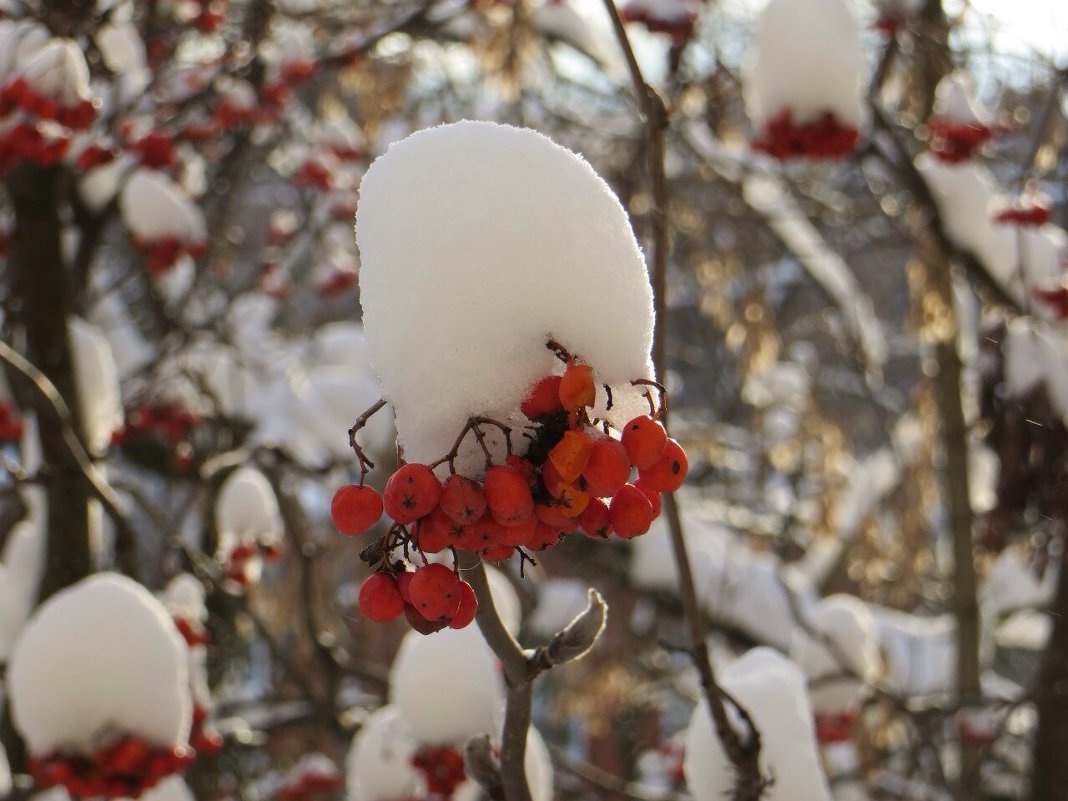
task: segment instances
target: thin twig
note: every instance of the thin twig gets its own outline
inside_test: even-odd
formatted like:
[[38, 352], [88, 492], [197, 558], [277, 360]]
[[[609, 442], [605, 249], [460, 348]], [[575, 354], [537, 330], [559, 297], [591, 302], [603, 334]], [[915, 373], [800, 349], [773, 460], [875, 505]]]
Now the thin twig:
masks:
[[[720, 741], [737, 774], [733, 797], [734, 801], [757, 801], [763, 794], [765, 783], [760, 773], [759, 761], [761, 740], [759, 732], [745, 709], [726, 695], [718, 683], [710, 662], [702, 626], [702, 620], [675, 493], [667, 493], [664, 500], [673, 551], [679, 577], [679, 588], [692, 646], [691, 657], [700, 676], [702, 688]], [[669, 122], [665, 103], [645, 80], [614, 1], [604, 0], [618, 41], [626, 59], [635, 93], [640, 103], [646, 131], [648, 164], [652, 185], [652, 243], [651, 252], [655, 323], [652, 359], [658, 376], [665, 376], [665, 342], [667, 333], [666, 278], [669, 242], [667, 185], [664, 164], [664, 131]], [[744, 740], [730, 723], [724, 701], [731, 702], [746, 726]], [[661, 408], [661, 418], [666, 427], [667, 419], [666, 408]]]

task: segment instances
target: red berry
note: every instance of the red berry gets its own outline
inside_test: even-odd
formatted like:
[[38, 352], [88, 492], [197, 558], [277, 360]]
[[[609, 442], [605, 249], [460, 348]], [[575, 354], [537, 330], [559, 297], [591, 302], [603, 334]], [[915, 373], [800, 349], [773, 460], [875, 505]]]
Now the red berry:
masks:
[[565, 529], [572, 525], [573, 521], [565, 514], [561, 505], [556, 503], [551, 503], [547, 505], [538, 504], [534, 510], [538, 520], [552, 527], [560, 529]]
[[506, 560], [512, 556], [514, 550], [512, 546], [502, 545], [498, 545], [485, 549], [480, 553], [484, 560], [497, 562]]
[[483, 492], [489, 509], [495, 521], [503, 525], [519, 524], [534, 513], [534, 504], [530, 489], [523, 475], [512, 467], [501, 465], [494, 465], [488, 469], [485, 475]]
[[468, 478], [455, 474], [450, 476], [444, 481], [440, 507], [447, 516], [460, 525], [465, 525], [478, 521], [483, 515], [486, 509], [486, 501], [480, 484]]
[[639, 477], [645, 487], [661, 492], [670, 492], [679, 488], [685, 479], [688, 468], [688, 462], [685, 452], [679, 443], [673, 439], [669, 438], [660, 459], [650, 468], [643, 470], [639, 470]]
[[582, 407], [592, 406], [595, 402], [596, 392], [592, 366], [575, 362], [570, 362], [565, 370], [559, 386], [559, 399], [561, 404], [570, 411], [574, 411]]
[[533, 386], [520, 406], [521, 412], [531, 420], [554, 412], [561, 409], [560, 392], [561, 376], [546, 376], [540, 380]]
[[462, 527], [447, 516], [440, 506], [418, 521], [412, 531], [412, 540], [418, 549], [426, 553], [436, 553], [444, 549], [453, 542], [453, 538], [459, 534]]
[[640, 477], [632, 484], [644, 493], [649, 500], [653, 509], [654, 519], [660, 515], [662, 504], [660, 492], [647, 486]]
[[477, 611], [478, 605], [477, 599], [471, 585], [465, 581], [460, 580], [460, 602], [458, 607], [449, 622], [449, 626], [454, 629], [461, 629], [470, 624], [473, 620]]
[[525, 546], [534, 532], [539, 519], [533, 514], [522, 520], [519, 524], [510, 526], [501, 526], [498, 542], [500, 545], [510, 548], [517, 546]]
[[[589, 503], [590, 494], [572, 485], [564, 485], [559, 490], [558, 499], [561, 511], [565, 517], [574, 518], [581, 514]], [[573, 520], [565, 528], [569, 530], [575, 526]]]
[[460, 600], [460, 581], [454, 571], [442, 564], [431, 563], [417, 569], [413, 575], [409, 588], [411, 603], [423, 617], [429, 620], [452, 616], [457, 610]]
[[613, 497], [609, 506], [609, 518], [612, 529], [621, 537], [630, 538], [644, 534], [648, 529], [654, 518], [652, 506], [649, 500], [641, 490], [629, 483], [623, 487]]
[[408, 524], [427, 514], [437, 506], [442, 494], [442, 486], [429, 467], [418, 463], [409, 463], [401, 467], [388, 479], [384, 489], [383, 496], [385, 510], [394, 521], [403, 524]]
[[595, 441], [587, 463], [582, 472], [587, 485], [586, 489], [593, 497], [611, 497], [626, 483], [630, 475], [631, 463], [626, 450], [621, 442], [606, 436]]
[[395, 576], [397, 583], [398, 590], [404, 603], [411, 604], [410, 587], [411, 580], [414, 574], [412, 571], [398, 572]]
[[571, 429], [564, 432], [560, 440], [551, 450], [549, 454], [549, 460], [556, 469], [562, 479], [568, 483], [573, 482], [581, 475], [591, 455], [594, 445], [594, 441], [590, 434], [583, 431]]
[[404, 607], [404, 602], [395, 580], [385, 572], [376, 572], [367, 578], [361, 586], [358, 597], [358, 605], [362, 614], [369, 619], [380, 622], [385, 622], [393, 619], [400, 615]]
[[499, 545], [504, 536], [504, 527], [493, 519], [492, 515], [487, 512], [479, 522], [464, 527], [462, 533], [458, 539], [456, 544], [463, 549], [477, 553]]
[[404, 607], [404, 614], [407, 621], [412, 628], [422, 634], [427, 635], [438, 631], [446, 627], [449, 623], [449, 618], [441, 618], [430, 621], [424, 618], [414, 606], [407, 603]]
[[381, 497], [372, 487], [348, 484], [341, 487], [336, 491], [331, 502], [330, 512], [332, 521], [339, 532], [354, 537], [364, 532], [380, 518], [383, 510], [383, 502]]
[[592, 538], [604, 539], [608, 537], [611, 532], [609, 505], [600, 498], [592, 498], [586, 508], [578, 517], [576, 521], [583, 534]]
[[556, 545], [562, 535], [562, 531], [543, 523], [539, 522], [536, 528], [534, 535], [530, 540], [527, 547], [531, 550], [541, 550]]
[[621, 441], [632, 464], [640, 470], [651, 468], [660, 459], [666, 445], [667, 437], [665, 430], [659, 423], [648, 416], [639, 416], [628, 422], [624, 427], [622, 432]]

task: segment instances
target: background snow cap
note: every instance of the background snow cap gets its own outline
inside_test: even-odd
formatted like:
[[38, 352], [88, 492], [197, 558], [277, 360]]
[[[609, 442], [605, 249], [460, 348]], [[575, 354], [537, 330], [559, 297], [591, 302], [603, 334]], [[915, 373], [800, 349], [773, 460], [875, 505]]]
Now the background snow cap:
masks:
[[[367, 347], [385, 398], [395, 406], [399, 439], [409, 461], [431, 462], [446, 454], [469, 416], [482, 415], [519, 422], [517, 407], [536, 380], [563, 367], [544, 345], [550, 335], [589, 364], [616, 390], [613, 416], [621, 423], [647, 408], [643, 397], [628, 385], [632, 378], [651, 377], [652, 295], [644, 263], [625, 211], [610, 190], [585, 161], [536, 132], [492, 123], [468, 121], [420, 131], [393, 145], [367, 172], [361, 184], [356, 236], [361, 258], [360, 282]], [[459, 467], [465, 472], [478, 473], [483, 462], [474, 443]]]
[[786, 109], [792, 110], [794, 123], [808, 122], [827, 111], [833, 112], [841, 123], [859, 128], [863, 119], [861, 88], [864, 60], [857, 28], [843, 0], [772, 0], [758, 17], [745, 66], [745, 101], [748, 114], [756, 130], [763, 129], [769, 120]]
[[97, 738], [113, 731], [135, 734], [156, 745], [170, 748], [185, 742], [191, 714], [184, 644], [164, 607], [143, 586], [116, 574], [97, 574], [57, 594], [40, 607], [17, 641], [8, 672], [14, 719], [32, 754], [42, 755], [63, 748], [88, 753], [101, 745]]
[[283, 524], [277, 498], [267, 478], [258, 470], [244, 466], [231, 474], [222, 485], [215, 507], [215, 518], [220, 537], [220, 546], [227, 545], [232, 546], [237, 541], [249, 539], [264, 543], [278, 542], [282, 538]]
[[[813, 733], [812, 713], [805, 690], [805, 679], [796, 665], [770, 648], [761, 647], [750, 650], [722, 673], [722, 686], [746, 708], [762, 736], [761, 767], [763, 773], [776, 779], [764, 797], [769, 801], [830, 801], [830, 794], [820, 766]], [[703, 700], [695, 711], [686, 736], [684, 768], [690, 790], [696, 801], [712, 801], [730, 796], [735, 775], [714, 731], [707, 705]], [[730, 714], [737, 729], [739, 725], [736, 715]]]

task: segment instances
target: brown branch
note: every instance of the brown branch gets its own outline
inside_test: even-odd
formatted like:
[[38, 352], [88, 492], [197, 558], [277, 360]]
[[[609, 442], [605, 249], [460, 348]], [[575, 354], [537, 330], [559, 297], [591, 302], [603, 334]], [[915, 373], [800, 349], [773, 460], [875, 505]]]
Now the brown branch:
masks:
[[76, 469], [83, 485], [101, 504], [115, 526], [115, 543], [116, 559], [120, 571], [136, 579], [138, 574], [137, 535], [122, 507], [122, 503], [112, 487], [107, 483], [90, 459], [76, 433], [74, 419], [63, 397], [47, 376], [5, 342], [0, 339], [0, 359], [25, 378], [26, 382], [42, 402], [42, 407], [49, 412], [53, 420], [41, 420], [41, 424], [52, 423], [57, 429], [59, 442], [65, 447], [69, 461]]
[[[691, 641], [691, 654], [720, 741], [737, 774], [732, 798], [736, 801], [756, 801], [761, 798], [766, 784], [760, 772], [760, 734], [746, 710], [726, 694], [717, 681], [710, 662], [677, 500], [674, 493], [667, 493], [664, 498], [670, 536], [679, 579], [680, 595]], [[652, 356], [657, 375], [662, 378], [665, 374], [667, 325], [666, 286], [667, 258], [669, 248], [668, 197], [664, 158], [664, 132], [669, 122], [665, 103], [645, 80], [614, 1], [604, 0], [618, 41], [626, 59], [634, 90], [640, 104], [646, 131], [648, 165], [652, 186], [652, 242], [651, 253], [655, 324]], [[745, 730], [744, 738], [730, 724], [725, 703], [730, 703], [742, 718]], [[667, 426], [667, 409], [661, 408], [661, 420]]]

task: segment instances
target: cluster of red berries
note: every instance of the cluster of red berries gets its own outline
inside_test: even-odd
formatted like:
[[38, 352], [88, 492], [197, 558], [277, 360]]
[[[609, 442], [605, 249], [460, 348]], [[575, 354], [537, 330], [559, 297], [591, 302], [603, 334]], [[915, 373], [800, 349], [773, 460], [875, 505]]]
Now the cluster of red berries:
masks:
[[190, 22], [196, 29], [203, 33], [211, 33], [215, 31], [224, 18], [227, 4], [227, 0], [192, 0], [195, 10]]
[[192, 720], [189, 738], [191, 748], [201, 755], [210, 755], [215, 754], [222, 750], [224, 743], [223, 737], [209, 720], [208, 710], [202, 704], [194, 704], [192, 714]]
[[342, 269], [338, 268], [331, 271], [327, 277], [315, 284], [315, 290], [320, 297], [326, 298], [340, 295], [356, 285], [358, 280], [358, 273], [354, 270]]
[[840, 158], [853, 151], [859, 138], [859, 131], [854, 127], [841, 123], [833, 112], [827, 111], [811, 121], [803, 123], [794, 123], [791, 109], [785, 109], [768, 122], [763, 133], [752, 141], [752, 148], [757, 151], [764, 152], [778, 159], [804, 158], [821, 160]]
[[158, 276], [166, 272], [177, 262], [180, 257], [186, 254], [195, 259], [202, 257], [207, 251], [207, 242], [189, 242], [174, 235], [167, 235], [149, 240], [136, 237], [132, 239], [133, 246], [141, 255], [145, 262], [145, 267], [150, 274]]
[[[469, 586], [447, 567], [429, 563], [410, 574], [403, 562], [390, 563], [387, 554], [398, 546], [425, 554], [460, 549], [494, 560], [507, 559], [517, 551], [540, 550], [556, 544], [564, 534], [576, 531], [597, 539], [614, 535], [628, 539], [645, 533], [660, 512], [660, 493], [674, 491], [683, 483], [688, 467], [685, 452], [661, 427], [650, 395], [650, 414], [633, 418], [613, 437], [608, 422], [588, 416], [597, 396], [593, 368], [566, 355], [567, 366], [562, 375], [549, 375], [535, 384], [519, 408], [531, 422], [527, 434], [530, 444], [524, 457], [511, 453], [508, 427], [486, 418], [471, 418], [459, 439], [472, 430], [482, 442], [484, 425], [499, 426], [510, 445], [505, 463], [493, 463], [486, 450], [487, 468], [481, 481], [461, 475], [452, 470], [456, 451], [433, 464], [405, 463], [387, 480], [382, 496], [366, 484], [346, 485], [337, 490], [331, 504], [331, 517], [339, 532], [355, 537], [374, 525], [384, 511], [395, 522], [384, 537], [361, 556], [372, 565], [382, 563], [361, 588], [358, 606], [370, 620], [391, 620], [403, 612], [416, 630], [435, 631], [447, 625], [460, 629], [472, 620], [477, 606]], [[451, 472], [442, 482], [433, 469], [447, 463]]]
[[84, 98], [69, 106], [62, 106], [55, 100], [39, 93], [25, 80], [20, 77], [6, 83], [0, 91], [0, 119], [17, 112], [22, 115], [5, 128], [0, 128], [0, 170], [8, 169], [21, 161], [26, 160], [44, 166], [55, 164], [67, 155], [72, 131], [87, 129], [96, 115], [92, 102]]
[[997, 212], [994, 217], [995, 222], [1015, 225], [1021, 227], [1039, 227], [1045, 224], [1050, 219], [1050, 210], [1048, 206], [1040, 203], [1031, 204], [1008, 207]]
[[314, 77], [319, 71], [319, 64], [312, 60], [300, 60], [283, 63], [280, 67], [277, 78], [264, 84], [260, 91], [261, 100], [267, 105], [278, 106], [284, 105], [289, 100], [293, 87], [306, 83]]
[[62, 785], [74, 799], [104, 797], [110, 798], [137, 797], [167, 776], [185, 769], [191, 763], [194, 753], [187, 745], [170, 748], [157, 748], [134, 736], [126, 736], [90, 755], [73, 755], [57, 752], [44, 757], [30, 757], [29, 768], [37, 786], [42, 789]]
[[16, 442], [20, 440], [24, 430], [24, 423], [9, 403], [0, 401], [0, 443], [7, 442]]
[[463, 755], [455, 748], [447, 745], [444, 746], [425, 746], [412, 755], [410, 764], [424, 776], [427, 797], [441, 801], [449, 801], [457, 789], [466, 779]]
[[692, 37], [695, 29], [697, 14], [693, 11], [676, 12], [666, 16], [658, 16], [646, 3], [631, 3], [620, 9], [620, 17], [622, 21], [643, 24], [651, 33], [661, 33], [669, 35], [675, 44], [682, 44]]
[[848, 710], [840, 713], [814, 714], [816, 740], [823, 745], [852, 741], [853, 737], [853, 728], [858, 714], [852, 710]]
[[1031, 292], [1037, 300], [1050, 307], [1053, 314], [1058, 320], [1063, 320], [1068, 319], [1068, 287], [1062, 284], [1049, 288], [1036, 288]]
[[302, 770], [287, 778], [277, 792], [277, 798], [281, 801], [310, 801], [321, 794], [331, 794], [341, 786], [342, 780], [336, 769], [329, 771], [320, 768]]
[[161, 447], [168, 453], [173, 469], [179, 472], [186, 472], [192, 466], [195, 454], [189, 435], [201, 422], [199, 416], [176, 402], [143, 402], [127, 414], [123, 427], [113, 432], [111, 441], [114, 446], [135, 443], [150, 443], [156, 447]]
[[195, 647], [205, 645], [210, 641], [210, 634], [207, 629], [200, 621], [184, 617], [173, 617], [174, 623], [177, 629], [189, 647]]
[[887, 39], [891, 39], [895, 38], [899, 30], [906, 24], [907, 20], [904, 15], [896, 13], [884, 13], [875, 20], [873, 27]]
[[246, 588], [252, 583], [253, 567], [253, 559], [258, 556], [268, 562], [273, 562], [280, 558], [283, 549], [280, 543], [275, 542], [265, 543], [242, 541], [229, 551], [224, 561], [224, 578], [241, 588]]
[[934, 118], [926, 123], [930, 134], [929, 148], [936, 158], [947, 163], [958, 163], [969, 160], [978, 148], [992, 137], [994, 131], [988, 126], [976, 122], [964, 123]]

